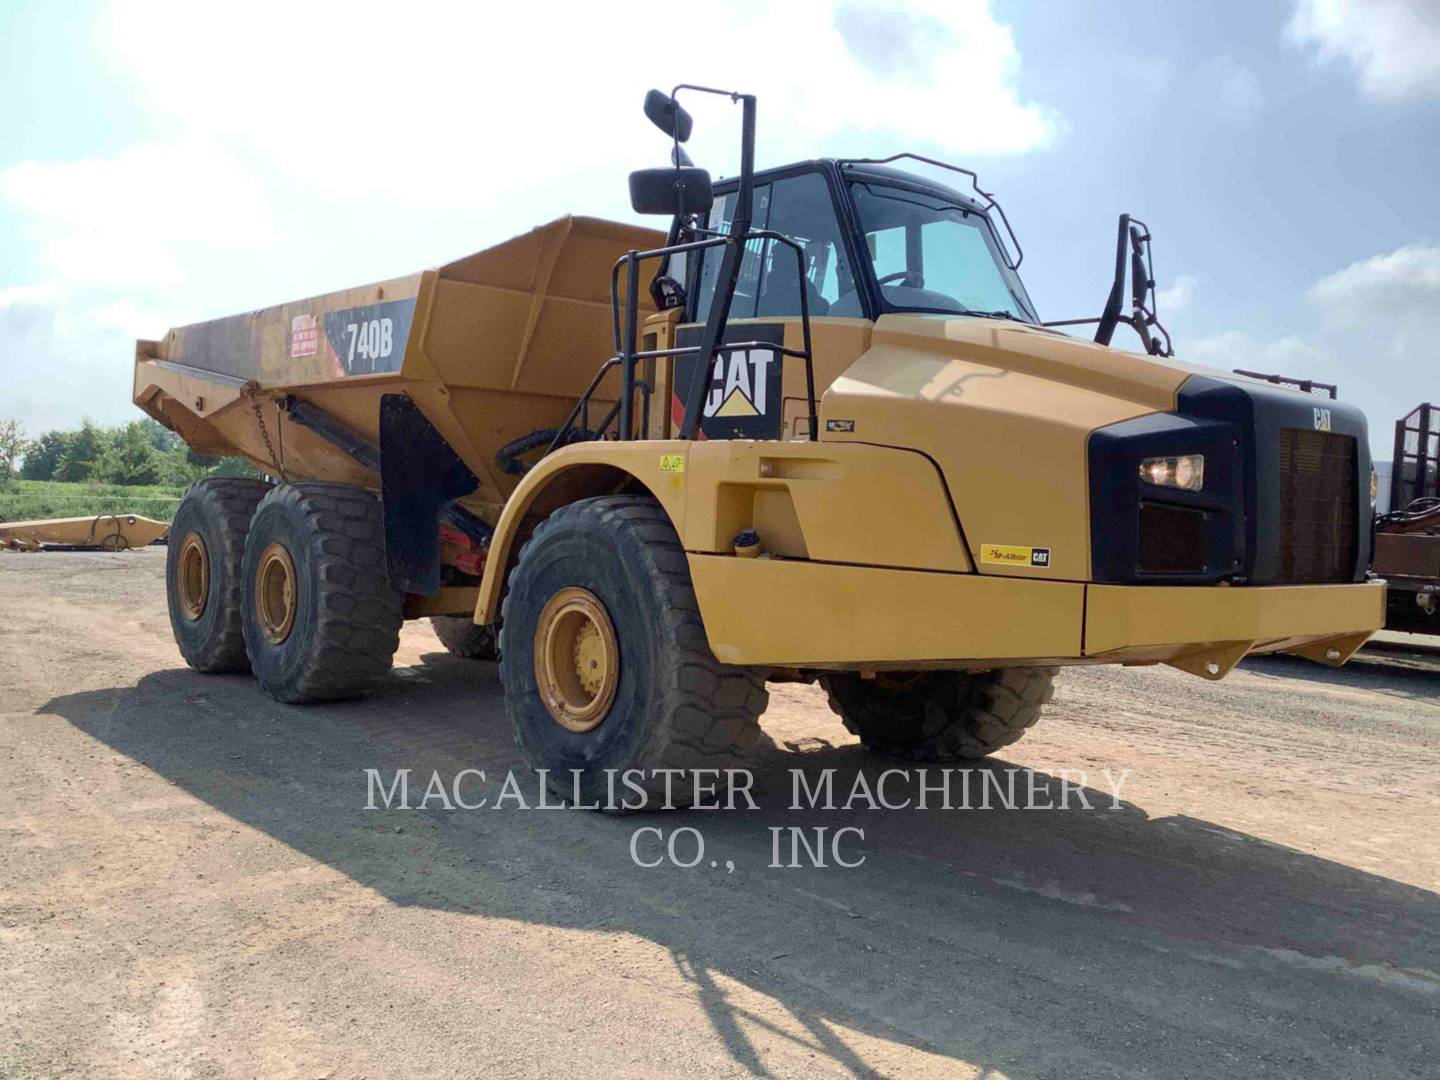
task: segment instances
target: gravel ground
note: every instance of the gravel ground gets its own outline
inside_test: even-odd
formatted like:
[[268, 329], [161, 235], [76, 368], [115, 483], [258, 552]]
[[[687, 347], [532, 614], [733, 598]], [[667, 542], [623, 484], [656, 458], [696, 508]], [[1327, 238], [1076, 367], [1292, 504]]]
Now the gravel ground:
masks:
[[[1063, 772], [1094, 807], [1044, 810], [914, 808], [916, 777], [891, 774], [885, 794], [908, 809], [840, 808], [858, 776], [874, 790], [888, 765], [864, 755], [809, 686], [773, 686], [765, 740], [750, 761], [758, 809], [643, 816], [506, 808], [367, 809], [367, 770], [410, 769], [412, 807], [431, 775], [486, 770], [462, 796], [498, 798], [508, 768], [535, 803], [504, 719], [494, 666], [445, 656], [426, 624], [406, 625], [394, 673], [364, 702], [301, 709], [271, 703], [247, 677], [200, 677], [179, 662], [164, 613], [162, 549], [133, 553], [0, 555], [0, 831], [0, 1075], [229, 1077], [566, 1076], [1434, 1076], [1440, 1047], [1440, 659], [1412, 651], [1370, 650], [1341, 672], [1282, 657], [1249, 662], [1219, 685], [1160, 668], [1067, 670], [1042, 724], [971, 782], [1057, 790]], [[860, 829], [827, 851], [861, 866], [772, 867], [772, 828]], [[636, 866], [665, 854], [654, 833], [690, 827], [704, 836], [697, 866]], [[833, 768], [837, 809], [790, 809], [793, 769], [816, 783]], [[680, 833], [676, 853], [689, 862], [696, 837]]]

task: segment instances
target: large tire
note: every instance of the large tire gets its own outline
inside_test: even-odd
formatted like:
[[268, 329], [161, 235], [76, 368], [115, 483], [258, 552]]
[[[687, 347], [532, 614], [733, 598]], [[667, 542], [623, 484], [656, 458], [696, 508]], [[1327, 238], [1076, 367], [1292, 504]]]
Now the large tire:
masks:
[[450, 654], [463, 658], [495, 662], [499, 656], [497, 632], [493, 627], [476, 625], [470, 617], [464, 616], [447, 615], [430, 617], [430, 622], [438, 638]]
[[402, 597], [387, 581], [382, 515], [378, 500], [365, 489], [334, 483], [297, 483], [275, 488], [259, 505], [249, 530], [243, 568], [243, 630], [252, 668], [264, 691], [279, 702], [298, 703], [346, 699], [364, 692], [390, 669], [402, 621]]
[[271, 486], [260, 480], [228, 477], [203, 479], [189, 486], [171, 522], [166, 560], [166, 593], [172, 632], [183, 659], [198, 671], [206, 673], [248, 672], [249, 666], [242, 629], [242, 565], [246, 539], [254, 511]]
[[[694, 800], [690, 769], [724, 769], [759, 739], [758, 718], [769, 701], [762, 672], [719, 663], [710, 651], [680, 541], [662, 508], [649, 497], [616, 496], [587, 499], [559, 509], [537, 528], [511, 574], [502, 612], [500, 670], [506, 706], [521, 753], [532, 768], [545, 770], [552, 792], [610, 809], [639, 809], [640, 799], [619, 779], [625, 772], [646, 794], [645, 807], [686, 806]], [[585, 679], [584, 655], [598, 656], [602, 663], [592, 690], [579, 685], [573, 694], [548, 676], [563, 667], [565, 626], [577, 626], [570, 679]], [[677, 769], [668, 805], [661, 769]], [[614, 770], [616, 799], [609, 799], [607, 770]]]
[[1049, 666], [975, 672], [941, 671], [898, 675], [882, 673], [870, 680], [851, 673], [823, 675], [820, 680], [829, 697], [830, 706], [865, 746], [882, 753], [927, 762], [948, 762], [981, 758], [1017, 741], [1040, 717], [1042, 706], [1052, 699], [1052, 680], [1058, 669]]

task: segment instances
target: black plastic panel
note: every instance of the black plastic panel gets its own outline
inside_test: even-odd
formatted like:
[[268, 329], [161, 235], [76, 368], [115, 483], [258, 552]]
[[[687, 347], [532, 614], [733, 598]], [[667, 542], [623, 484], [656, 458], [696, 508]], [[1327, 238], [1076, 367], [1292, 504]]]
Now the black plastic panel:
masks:
[[[1097, 430], [1090, 437], [1088, 450], [1091, 518], [1092, 577], [1096, 582], [1164, 584], [1207, 584], [1243, 573], [1245, 553], [1243, 481], [1239, 433], [1233, 424], [1168, 414], [1148, 415]], [[1205, 485], [1199, 493], [1157, 486], [1141, 480], [1139, 462], [1148, 457], [1196, 453], [1205, 455]], [[1179, 532], [1182, 519], [1188, 534], [1182, 539]], [[1189, 517], [1176, 517], [1175, 511], [1189, 512]]]
[[[1364, 581], [1369, 566], [1371, 517], [1368, 490], [1371, 463], [1364, 415], [1355, 407], [1258, 382], [1235, 382], [1195, 374], [1181, 388], [1175, 413], [1154, 414], [1096, 430], [1088, 440], [1093, 581], [1121, 583], [1207, 584], [1222, 581], [1254, 585]], [[1205, 485], [1199, 493], [1156, 487], [1139, 479], [1139, 463], [1148, 456], [1205, 455]], [[1156, 512], [1157, 505], [1196, 512], [1198, 517]]]
[[1308, 580], [1363, 581], [1370, 561], [1371, 510], [1368, 493], [1371, 459], [1365, 415], [1352, 405], [1259, 382], [1233, 382], [1196, 374], [1186, 381], [1178, 395], [1179, 413], [1233, 423], [1241, 433], [1245, 479], [1246, 547], [1249, 553], [1243, 580], [1252, 584], [1272, 584], [1298, 580], [1282, 571], [1282, 551], [1287, 531], [1298, 526], [1294, 513], [1285, 510], [1286, 465], [1281, 459], [1286, 429], [1348, 437], [1355, 452], [1346, 464], [1336, 466], [1349, 471], [1341, 480], [1352, 485], [1353, 503], [1350, 514], [1355, 540], [1347, 569], [1335, 576]]

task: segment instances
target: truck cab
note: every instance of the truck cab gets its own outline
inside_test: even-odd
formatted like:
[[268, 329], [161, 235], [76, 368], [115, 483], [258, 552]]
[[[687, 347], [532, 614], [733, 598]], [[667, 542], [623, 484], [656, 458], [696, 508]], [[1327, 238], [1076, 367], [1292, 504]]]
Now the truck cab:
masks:
[[[820, 158], [755, 174], [753, 227], [782, 234], [798, 244], [804, 272], [798, 271], [793, 251], [775, 239], [747, 244], [730, 308], [728, 337], [777, 336], [800, 347], [802, 313], [822, 342], [813, 355], [817, 394], [821, 393], [868, 348], [875, 321], [889, 314], [922, 314], [1011, 320], [1033, 326], [1040, 324], [1013, 257], [987, 208], [977, 200], [925, 177], [875, 163]], [[751, 363], [753, 394], [743, 402], [733, 396], [743, 385], [717, 366], [715, 383], [706, 395], [703, 429], [707, 437], [795, 438], [805, 435], [804, 387], [795, 367], [767, 361], [763, 369]], [[693, 345], [712, 310], [723, 255], [714, 248], [667, 258], [656, 278], [679, 286], [661, 294], [673, 306], [654, 322], [678, 326], [677, 341]], [[727, 235], [735, 219], [739, 178], [715, 184], [713, 204], [695, 223], [698, 230]], [[694, 366], [681, 360], [676, 382], [683, 385]]]

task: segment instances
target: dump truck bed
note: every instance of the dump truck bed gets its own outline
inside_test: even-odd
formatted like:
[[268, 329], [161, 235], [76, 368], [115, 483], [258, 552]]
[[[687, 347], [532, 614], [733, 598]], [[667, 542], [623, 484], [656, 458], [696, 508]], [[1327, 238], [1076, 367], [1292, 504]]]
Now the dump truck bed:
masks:
[[[481, 482], [474, 503], [497, 507], [515, 482], [496, 465], [495, 450], [524, 434], [560, 424], [614, 347], [610, 289], [612, 265], [628, 249], [656, 246], [664, 236], [652, 230], [584, 217], [565, 217], [473, 255], [423, 272], [170, 330], [162, 340], [138, 342], [133, 399], [140, 408], [176, 432], [197, 452], [246, 457], [267, 473], [293, 479], [319, 479], [376, 486], [377, 478], [351, 455], [296, 421], [285, 406], [292, 400], [312, 404], [361, 442], [378, 446], [378, 409], [382, 394], [407, 394]], [[641, 309], [653, 310], [646, 295]]]

